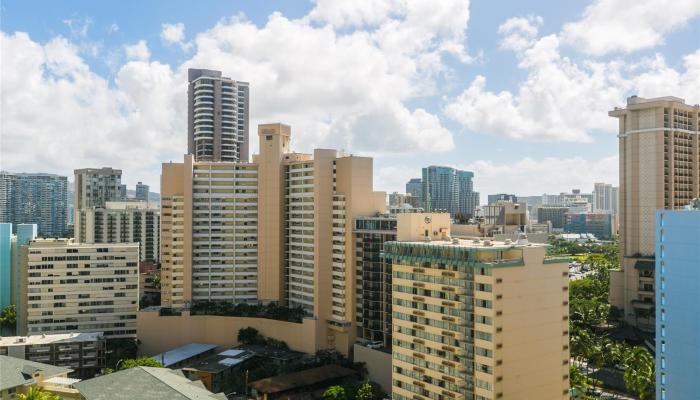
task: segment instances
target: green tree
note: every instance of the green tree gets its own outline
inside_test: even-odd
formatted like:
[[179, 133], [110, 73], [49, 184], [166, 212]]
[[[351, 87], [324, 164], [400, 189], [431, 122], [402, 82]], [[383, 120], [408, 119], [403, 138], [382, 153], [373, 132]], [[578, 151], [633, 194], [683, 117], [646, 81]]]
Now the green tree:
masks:
[[655, 389], [655, 361], [653, 356], [643, 347], [636, 346], [629, 351], [626, 357], [626, 369], [624, 375], [624, 379], [627, 390], [634, 393], [639, 396], [640, 400], [650, 399], [654, 397]]
[[252, 327], [247, 327], [239, 329], [237, 337], [238, 342], [244, 344], [265, 344], [265, 338], [260, 334], [258, 330]]
[[345, 388], [341, 386], [337, 385], [336, 386], [332, 386], [327, 389], [323, 394], [323, 398], [326, 400], [348, 400]]
[[571, 364], [569, 377], [570, 381], [570, 386], [574, 394], [580, 397], [584, 395], [590, 386], [587, 377], [575, 366]]
[[149, 357], [139, 357], [141, 358], [130, 359], [126, 359], [121, 362], [119, 366], [119, 370], [124, 370], [140, 366], [151, 367], [165, 367], [161, 362]]
[[368, 381], [358, 387], [355, 396], [355, 400], [379, 400], [378, 394], [378, 390]]
[[43, 390], [37, 387], [29, 387], [25, 394], [18, 394], [17, 397], [20, 400], [60, 400], [60, 397], [52, 393]]
[[16, 308], [14, 304], [10, 304], [3, 309], [0, 313], [0, 326], [13, 329], [16, 327]]

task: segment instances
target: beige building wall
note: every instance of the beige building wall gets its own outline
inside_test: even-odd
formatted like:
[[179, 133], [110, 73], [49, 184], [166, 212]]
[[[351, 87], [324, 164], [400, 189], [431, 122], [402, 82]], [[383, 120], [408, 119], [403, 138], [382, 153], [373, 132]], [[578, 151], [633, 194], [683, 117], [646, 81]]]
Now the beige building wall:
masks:
[[[176, 307], [184, 305], [184, 287], [185, 283], [184, 266], [185, 255], [184, 250], [184, 206], [186, 177], [185, 170], [185, 163], [171, 163], [162, 164], [161, 185], [161, 305], [168, 307]], [[185, 161], [189, 160], [186, 156]]]
[[106, 338], [136, 337], [136, 314], [138, 310], [139, 292], [138, 288], [139, 280], [138, 273], [139, 251], [138, 243], [102, 244], [81, 244], [65, 239], [37, 239], [24, 246], [22, 252], [23, 289], [21, 295], [24, 325], [19, 328], [20, 335], [49, 334], [75, 332], [104, 332]]
[[258, 164], [259, 185], [258, 190], [259, 213], [258, 218], [259, 237], [260, 243], [265, 243], [265, 250], [260, 252], [259, 257], [258, 280], [258, 295], [260, 300], [264, 302], [285, 302], [284, 238], [285, 234], [284, 213], [284, 195], [285, 170], [283, 165], [285, 154], [290, 152], [290, 141], [291, 129], [288, 125], [278, 124], [263, 124], [258, 126], [260, 154], [253, 157], [253, 161]]
[[[229, 347], [237, 345], [237, 334], [240, 329], [250, 327], [257, 329], [263, 336], [272, 338], [286, 342], [292, 350], [313, 354], [318, 350], [325, 348], [321, 343], [321, 339], [316, 334], [318, 321], [311, 319], [304, 319], [302, 323], [298, 323], [261, 318], [234, 317], [203, 315], [192, 316], [185, 310], [181, 316], [159, 316], [158, 311], [140, 311], [137, 318], [137, 326], [140, 340], [139, 353], [145, 356], [157, 354], [191, 343], [209, 343], [224, 347]], [[168, 332], [167, 336], [162, 334]]]
[[655, 300], [653, 291], [642, 290], [645, 284], [654, 284], [653, 268], [655, 247], [655, 232], [654, 227], [655, 209], [676, 209], [684, 207], [693, 198], [700, 196], [700, 145], [698, 141], [698, 119], [700, 115], [700, 107], [686, 105], [682, 99], [671, 97], [647, 99], [634, 96], [628, 99], [627, 108], [616, 108], [608, 113], [619, 120], [620, 181], [619, 198], [619, 233], [621, 252], [621, 272], [611, 271], [610, 303], [624, 311], [625, 321], [644, 330], [654, 331], [653, 305]]
[[392, 373], [394, 399], [408, 399], [440, 396], [464, 398], [464, 393], [484, 399], [569, 399], [568, 260], [547, 257], [544, 245], [513, 244], [488, 240], [452, 240], [448, 229], [443, 240], [424, 240], [424, 230], [435, 231], [432, 218], [426, 220], [421, 214], [408, 214], [398, 221], [398, 241], [385, 245], [385, 251], [392, 260], [393, 278], [393, 316], [394, 334]]
[[364, 362], [369, 380], [378, 384], [385, 392], [390, 394], [392, 389], [392, 359], [391, 353], [380, 351], [382, 350], [371, 349], [359, 344], [354, 344], [353, 351], [353, 362]]

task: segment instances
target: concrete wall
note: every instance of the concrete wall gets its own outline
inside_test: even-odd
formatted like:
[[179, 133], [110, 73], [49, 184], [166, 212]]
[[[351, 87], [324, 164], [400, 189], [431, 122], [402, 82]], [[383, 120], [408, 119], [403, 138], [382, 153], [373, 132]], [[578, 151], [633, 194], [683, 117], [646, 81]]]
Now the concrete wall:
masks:
[[392, 390], [392, 357], [390, 353], [386, 353], [378, 350], [368, 348], [358, 344], [354, 344], [354, 362], [364, 362], [368, 373], [369, 379], [379, 384], [386, 393], [390, 394]]
[[313, 353], [320, 349], [316, 330], [317, 320], [306, 319], [301, 323], [297, 323], [260, 318], [216, 316], [192, 316], [187, 312], [183, 312], [181, 316], [159, 316], [158, 311], [140, 311], [137, 317], [138, 337], [141, 343], [139, 347], [139, 354], [146, 356], [151, 356], [190, 343], [209, 343], [224, 347], [230, 347], [238, 344], [237, 339], [238, 332], [241, 328], [252, 327], [258, 330], [264, 336], [272, 338], [286, 342], [292, 350], [308, 353]]

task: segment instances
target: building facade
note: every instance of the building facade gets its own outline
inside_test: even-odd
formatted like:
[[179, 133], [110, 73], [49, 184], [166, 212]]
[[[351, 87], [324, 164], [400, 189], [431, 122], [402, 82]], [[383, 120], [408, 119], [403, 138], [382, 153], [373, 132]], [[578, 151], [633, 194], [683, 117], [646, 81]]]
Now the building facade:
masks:
[[160, 261], [160, 209], [144, 201], [111, 202], [107, 201], [104, 207], [96, 207], [80, 210], [81, 224], [75, 238], [81, 243], [139, 243], [141, 261]]
[[644, 290], [649, 273], [653, 279], [655, 260], [654, 216], [657, 209], [677, 209], [686, 206], [691, 199], [700, 197], [700, 158], [699, 127], [700, 106], [687, 105], [682, 99], [671, 97], [647, 99], [635, 96], [628, 98], [626, 108], [616, 108], [608, 113], [619, 120], [620, 181], [619, 200], [620, 206], [619, 229], [621, 260], [620, 271], [611, 271], [610, 294], [610, 304], [624, 311], [625, 322], [644, 330], [653, 331], [655, 327], [653, 307], [655, 293]]
[[357, 294], [356, 309], [357, 339], [367, 341], [381, 341], [386, 348], [391, 348], [392, 327], [391, 322], [391, 262], [382, 256], [385, 242], [396, 240], [396, 215], [380, 214], [375, 216], [361, 217], [355, 219], [354, 232], [356, 251], [356, 290]]
[[551, 223], [552, 229], [563, 229], [566, 221], [565, 215], [569, 210], [569, 208], [565, 206], [540, 206], [537, 210], [537, 223]]
[[30, 335], [78, 332], [103, 332], [106, 338], [136, 338], [136, 314], [138, 310], [138, 273], [139, 247], [137, 243], [101, 244], [82, 244], [66, 239], [37, 239], [22, 247], [21, 307], [23, 324], [20, 328], [20, 335]]
[[501, 194], [488, 195], [488, 205], [493, 204], [500, 200], [507, 201], [514, 203], [518, 203], [518, 198], [516, 195], [512, 194], [501, 193]]
[[11, 278], [12, 274], [12, 250], [13, 246], [12, 223], [0, 223], [0, 311], [11, 304], [13, 304], [11, 293], [12, 287], [12, 282]]
[[423, 196], [422, 179], [420, 178], [411, 178], [406, 184], [406, 193], [412, 196], [417, 199], [418, 204], [413, 207], [423, 207], [423, 199], [422, 194]]
[[149, 189], [150, 191], [149, 185], [143, 184], [142, 182], [138, 182], [135, 187], [135, 199], [141, 201], [148, 201], [149, 199]]
[[564, 232], [568, 233], [593, 234], [597, 239], [604, 240], [608, 240], [612, 238], [613, 234], [612, 219], [612, 215], [606, 212], [588, 213], [573, 213], [567, 212], [565, 215], [565, 221]]
[[697, 267], [700, 256], [700, 247], [697, 240], [700, 235], [700, 207], [692, 209], [679, 211], [659, 210], [656, 214], [656, 281], [643, 284], [648, 285], [655, 285], [657, 289], [656, 308], [656, 399], [662, 400], [694, 398], [700, 390], [700, 383], [697, 378], [700, 372], [697, 360], [700, 326], [696, 316], [700, 292], [696, 289], [700, 283], [700, 271]]
[[37, 224], [40, 235], [46, 237], [65, 237], [67, 226], [67, 177], [49, 174], [37, 173], [16, 173], [0, 172], [0, 223], [12, 223], [15, 227], [20, 224]]
[[569, 399], [568, 260], [547, 257], [544, 245], [527, 244], [524, 238], [515, 243], [480, 240], [450, 239], [449, 218], [426, 218], [418, 214], [398, 215], [397, 241], [385, 243], [385, 252], [392, 262], [393, 295], [392, 398], [398, 400], [421, 398], [439, 399], [455, 398], [479, 400], [494, 399]]
[[73, 370], [68, 376], [79, 378], [91, 378], [103, 368], [106, 367], [106, 342], [101, 332], [93, 333], [72, 333], [48, 335], [41, 335], [6, 337], [0, 337], [0, 356], [9, 356], [35, 362], [39, 362], [61, 367], [69, 368]]
[[85, 209], [90, 209], [98, 207], [104, 207], [107, 201], [120, 201], [125, 199], [125, 194], [123, 191], [121, 180], [122, 170], [107, 167], [101, 168], [92, 168], [78, 169], [74, 170], [74, 198], [73, 202], [74, 218], [74, 233], [80, 232], [83, 221], [81, 218], [81, 211]]
[[466, 220], [473, 217], [475, 208], [479, 205], [479, 194], [473, 190], [473, 172], [457, 170], [451, 167], [433, 166], [423, 168], [422, 189], [422, 197], [425, 210], [429, 212], [448, 212], [455, 218]]
[[249, 162], [249, 84], [223, 77], [221, 72], [204, 69], [188, 69], [188, 154], [193, 154], [196, 161]]
[[291, 153], [290, 146], [291, 127], [281, 124], [259, 125], [260, 154], [253, 156], [253, 163], [198, 162], [188, 155], [183, 163], [164, 163], [161, 185], [162, 225], [162, 305], [180, 308], [194, 301], [225, 300], [236, 302], [274, 302], [304, 309], [307, 314], [317, 319], [322, 329], [328, 329], [328, 345], [346, 353], [355, 339], [354, 313], [355, 307], [355, 260], [353, 236], [354, 218], [386, 210], [386, 193], [372, 190], [372, 158], [346, 156], [334, 150], [318, 149], [312, 154]]

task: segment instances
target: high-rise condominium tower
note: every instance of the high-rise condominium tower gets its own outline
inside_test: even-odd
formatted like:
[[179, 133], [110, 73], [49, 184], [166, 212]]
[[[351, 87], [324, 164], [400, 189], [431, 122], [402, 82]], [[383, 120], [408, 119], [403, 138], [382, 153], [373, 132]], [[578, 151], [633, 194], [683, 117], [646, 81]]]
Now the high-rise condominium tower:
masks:
[[74, 172], [75, 177], [74, 186], [74, 231], [79, 232], [82, 224], [81, 215], [81, 210], [105, 206], [106, 202], [122, 200], [124, 198], [123, 193], [121, 179], [122, 171], [118, 169], [113, 169], [109, 167], [95, 168], [76, 169]]
[[546, 256], [546, 245], [528, 244], [526, 239], [520, 237], [515, 243], [484, 240], [450, 239], [450, 220], [447, 214], [407, 214], [397, 215], [397, 241], [384, 243], [384, 254], [392, 263], [393, 332], [392, 365], [393, 399], [405, 400], [412, 399], [569, 399], [568, 259]]
[[66, 234], [67, 222], [67, 177], [41, 173], [16, 173], [0, 172], [0, 223], [11, 223], [16, 228], [20, 224], [38, 224], [39, 235], [46, 237], [62, 237]]
[[700, 196], [700, 138], [698, 126], [700, 106], [686, 105], [683, 99], [668, 97], [649, 99], [633, 96], [628, 99], [626, 108], [616, 108], [608, 114], [619, 119], [620, 185], [619, 195], [620, 211], [620, 236], [621, 270], [611, 272], [610, 303], [624, 311], [625, 321], [642, 329], [654, 331], [654, 306], [655, 234], [654, 223], [656, 209], [677, 209], [686, 206], [690, 200]]
[[422, 176], [422, 197], [425, 210], [434, 212], [439, 211], [448, 212], [454, 217], [464, 219], [468, 219], [474, 216], [474, 210], [479, 204], [479, 193], [473, 191], [473, 172], [457, 170], [450, 167], [432, 166], [423, 169]]
[[194, 161], [203, 161], [248, 162], [249, 152], [249, 84], [222, 77], [222, 72], [204, 69], [188, 69], [188, 153], [194, 155]]
[[354, 341], [355, 281], [355, 254], [353, 224], [355, 217], [374, 214], [386, 209], [386, 194], [372, 190], [372, 158], [343, 155], [334, 150], [318, 149], [312, 154], [290, 153], [290, 126], [277, 123], [258, 126], [260, 154], [253, 156], [253, 163], [194, 161], [192, 155], [185, 156], [184, 163], [164, 163], [161, 184], [162, 226], [162, 302], [164, 306], [180, 307], [192, 302], [225, 300], [231, 302], [275, 302], [303, 308], [309, 316], [315, 317], [323, 331], [324, 347], [335, 347], [346, 354]]

